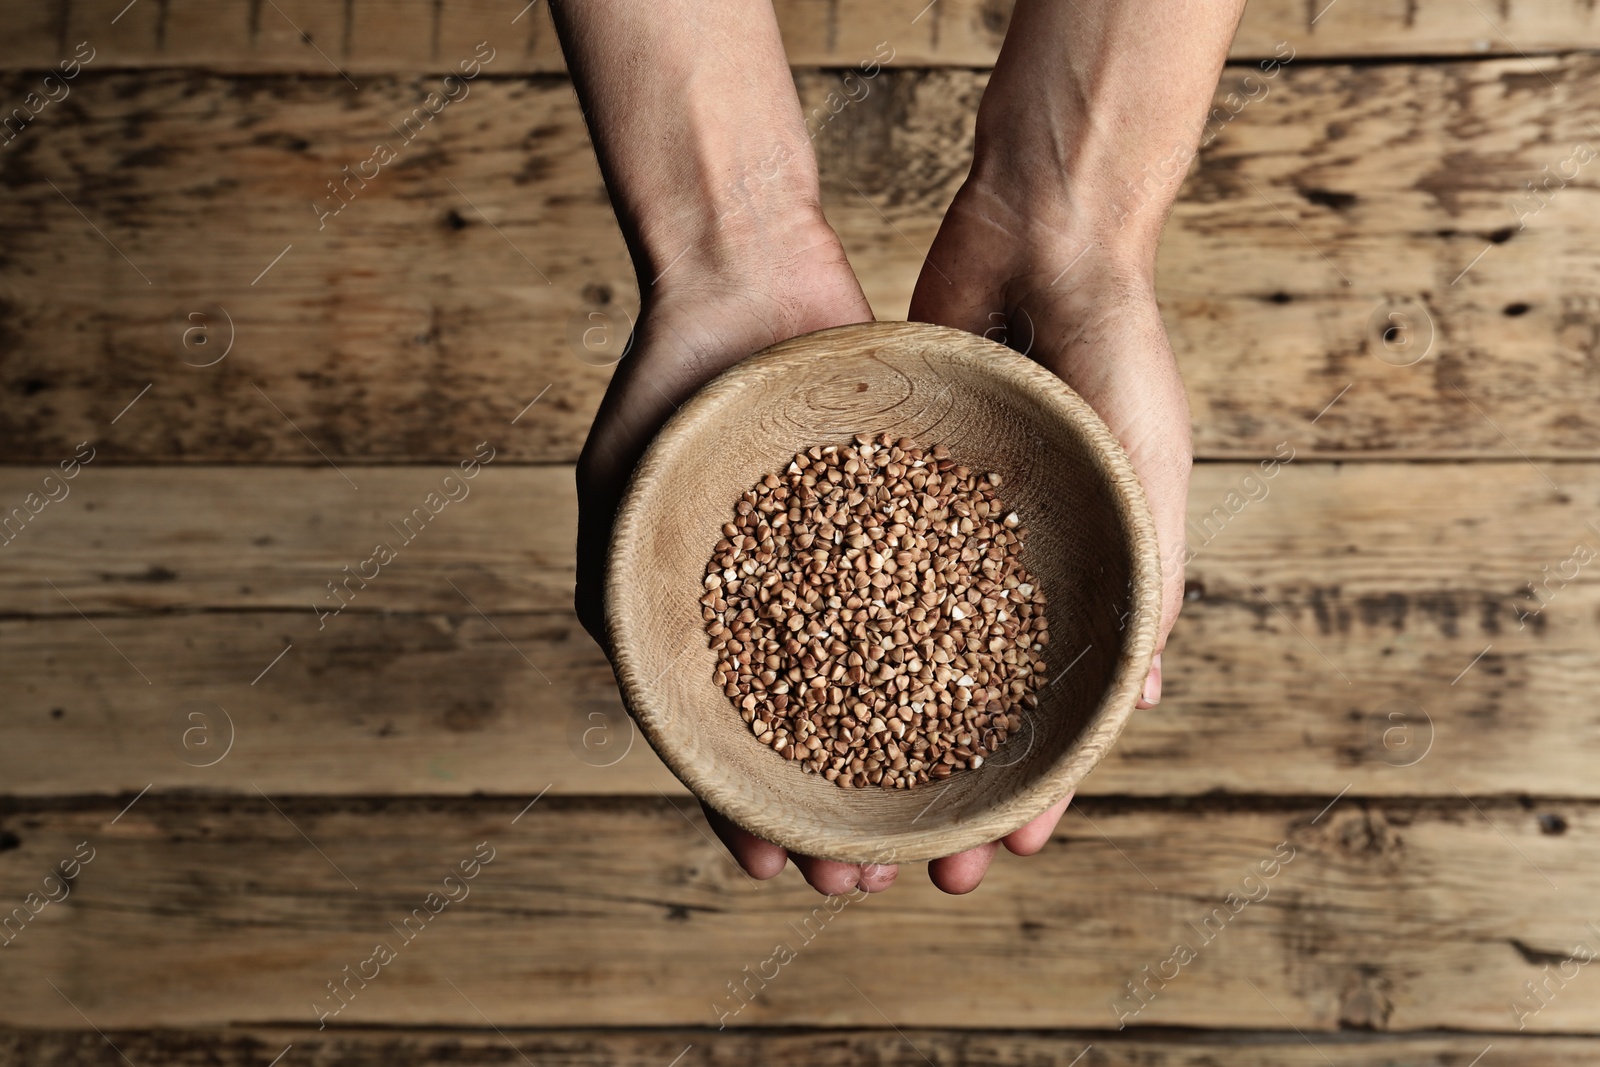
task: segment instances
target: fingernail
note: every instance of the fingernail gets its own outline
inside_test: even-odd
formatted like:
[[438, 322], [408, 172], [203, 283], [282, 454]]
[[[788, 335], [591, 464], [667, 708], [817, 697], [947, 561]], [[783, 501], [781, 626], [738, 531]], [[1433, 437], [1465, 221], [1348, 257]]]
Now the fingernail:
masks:
[[1152, 666], [1145, 680], [1142, 696], [1143, 701], [1147, 704], [1152, 705], [1158, 704], [1161, 696], [1161, 654], [1157, 653], [1152, 662]]

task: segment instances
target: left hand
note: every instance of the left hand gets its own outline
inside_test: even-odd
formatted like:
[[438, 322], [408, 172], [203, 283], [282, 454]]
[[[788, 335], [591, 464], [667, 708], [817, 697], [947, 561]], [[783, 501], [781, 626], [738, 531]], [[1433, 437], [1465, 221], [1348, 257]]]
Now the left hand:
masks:
[[[1026, 353], [1065, 380], [1098, 412], [1129, 454], [1154, 514], [1163, 566], [1162, 613], [1156, 656], [1137, 707], [1151, 708], [1160, 700], [1162, 651], [1182, 603], [1187, 490], [1192, 458], [1187, 400], [1155, 298], [1153, 272], [1154, 248], [1144, 239], [1116, 232], [1083, 234], [1067, 226], [1040, 225], [1038, 200], [1028, 193], [970, 179], [953, 202], [927, 258], [911, 302], [909, 319], [954, 327], [998, 340]], [[967, 893], [977, 887], [1001, 843], [1016, 855], [1030, 855], [1043, 847], [1068, 807], [1070, 796], [1003, 840], [929, 863], [930, 879], [946, 893]]]

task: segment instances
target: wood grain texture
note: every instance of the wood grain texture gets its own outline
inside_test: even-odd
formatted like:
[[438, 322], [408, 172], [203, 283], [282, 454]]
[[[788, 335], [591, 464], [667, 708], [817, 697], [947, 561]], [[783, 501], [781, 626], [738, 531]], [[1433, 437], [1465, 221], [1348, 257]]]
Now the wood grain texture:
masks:
[[[562, 59], [544, 6], [525, 10], [525, 0], [350, 0], [342, 5], [315, 0], [168, 0], [128, 6], [127, 0], [72, 0], [70, 5], [42, 0], [17, 0], [7, 7], [11, 31], [0, 46], [0, 68], [44, 68], [60, 60], [63, 47], [87, 38], [103, 51], [98, 64], [127, 67], [191, 66], [243, 71], [324, 74], [336, 68], [355, 73], [447, 69], [484, 39], [501, 51], [508, 74], [562, 71]], [[1257, 0], [1249, 5], [1232, 50], [1235, 58], [1271, 55], [1277, 42], [1287, 40], [1308, 56], [1431, 55], [1504, 55], [1594, 47], [1600, 43], [1600, 26], [1587, 4], [1523, 1], [1482, 4], [1480, 14], [1442, 0], [1339, 0], [1338, 7], [1290, 0]], [[778, 0], [775, 6], [791, 63], [797, 66], [848, 66], [873, 55], [880, 42], [888, 42], [899, 65], [986, 67], [994, 62], [1012, 10], [1011, 0], [891, 0], [870, 4], [840, 4], [826, 0]]]
[[807, 1032], [695, 1029], [510, 1031], [505, 1033], [403, 1029], [317, 1031], [313, 1029], [237, 1027], [224, 1030], [95, 1032], [62, 1030], [0, 1030], [0, 1065], [7, 1067], [126, 1067], [112, 1044], [136, 1064], [164, 1064], [170, 1067], [263, 1067], [286, 1046], [304, 1067], [515, 1067], [531, 1062], [549, 1067], [663, 1067], [680, 1054], [688, 1067], [743, 1067], [757, 1063], [774, 1067], [923, 1067], [931, 1061], [941, 1067], [1067, 1067], [1088, 1047], [1078, 1067], [1325, 1067], [1369, 1067], [1376, 1063], [1423, 1067], [1463, 1067], [1492, 1043], [1494, 1063], [1508, 1067], [1543, 1067], [1589, 1061], [1596, 1054], [1594, 1037], [1326, 1035], [1311, 1044], [1294, 1034], [1192, 1034], [1165, 1036], [1078, 1031], [1000, 1033], [947, 1030], [831, 1029]]
[[[57, 110], [45, 110], [0, 160], [7, 272], [0, 294], [0, 388], [11, 398], [0, 421], [0, 446], [13, 461], [58, 462], [85, 439], [102, 443], [108, 461], [281, 463], [455, 461], [487, 438], [515, 460], [573, 461], [610, 372], [584, 351], [585, 329], [624, 336], [638, 298], [570, 88], [557, 80], [477, 82], [408, 145], [395, 131], [437, 80], [370, 78], [357, 93], [338, 77], [226, 78], [192, 72], [90, 73]], [[1595, 247], [1590, 171], [1583, 169], [1535, 215], [1507, 204], [1569, 159], [1600, 89], [1600, 59], [1578, 56], [1535, 60], [1286, 68], [1217, 133], [1179, 199], [1159, 266], [1165, 313], [1191, 391], [1199, 456], [1264, 455], [1282, 440], [1323, 456], [1594, 456], [1600, 446]], [[901, 316], [940, 215], [965, 174], [981, 73], [884, 71], [848, 105], [837, 75], [811, 72], [798, 79], [820, 152], [826, 206], [880, 316]], [[344, 167], [371, 157], [375, 140], [394, 141], [399, 156], [320, 229], [313, 205]], [[1427, 356], [1410, 368], [1381, 362], [1385, 331], [1408, 323], [1416, 340]], [[179, 341], [189, 324], [210, 325], [212, 349]], [[31, 75], [0, 78], [7, 95], [26, 93]], [[1250, 92], [1235, 68], [1218, 93]], [[230, 338], [231, 354], [211, 367], [202, 364]]]
[[[12, 795], [134, 794], [143, 788], [250, 794], [254, 783], [276, 794], [513, 794], [550, 787], [553, 794], [680, 794], [682, 788], [625, 720], [608, 664], [570, 616], [494, 616], [492, 624], [469, 611], [461, 616], [350, 615], [325, 636], [309, 639], [278, 614], [178, 614], [152, 620], [96, 618], [102, 636], [78, 617], [0, 623], [0, 659], [10, 686], [7, 716], [0, 717], [0, 777]], [[1272, 587], [1269, 603], [1243, 584], [1186, 605], [1166, 657], [1165, 694], [1160, 707], [1138, 713], [1081, 789], [1085, 795], [1330, 794], [1349, 786], [1356, 795], [1540, 794], [1600, 798], [1594, 767], [1600, 749], [1590, 694], [1599, 686], [1592, 629], [1600, 603], [1591, 589], [1574, 591], [1536, 632], [1479, 633], [1476, 595], [1408, 592], [1374, 599], [1321, 590], [1308, 597]], [[221, 764], [202, 766], [221, 752], [230, 722], [236, 742]], [[1309, 646], [1274, 609], [1282, 608], [1316, 643]], [[291, 642], [295, 646], [258, 684], [249, 684]], [[1346, 687], [1318, 655], [1318, 649], [1354, 681]], [[146, 687], [117, 649], [153, 679]], [[1317, 621], [1324, 612], [1339, 627], [1325, 634]]]
[[[0, 1019], [6, 1026], [81, 1027], [83, 1013], [102, 1029], [274, 1022], [311, 1027], [341, 1003], [326, 986], [388, 943], [395, 958], [350, 988], [332, 1025], [711, 1026], [740, 1005], [728, 987], [766, 970], [729, 1026], [942, 1026], [1116, 1029], [1120, 1012], [1129, 1025], [1281, 1030], [1515, 1030], [1511, 1001], [1579, 943], [1595, 944], [1591, 904], [1600, 888], [1600, 812], [1593, 803], [1352, 801], [1321, 797], [1275, 805], [1081, 803], [1037, 857], [1001, 857], [976, 895], [946, 898], [908, 866], [892, 894], [862, 901], [820, 899], [793, 872], [756, 884], [736, 869], [688, 802], [543, 799], [519, 816], [530, 799], [189, 801], [147, 795], [118, 817], [125, 802], [7, 806], [3, 825], [17, 839], [0, 868], [0, 899], [21, 903], [55, 865], [89, 841], [70, 896], [31, 919], [4, 949], [10, 974]], [[1587, 1032], [1593, 1009], [1581, 975], [1526, 1022], [1529, 1033]], [[1125, 984], [1155, 973], [1183, 942], [1196, 954], [1140, 1008]], [[445, 887], [458, 899], [402, 935], [393, 927]], [[466, 885], [442, 880], [475, 854], [491, 858]], [[795, 958], [762, 967], [784, 944]]]
[[[62, 505], [51, 505], [0, 554], [0, 665], [9, 683], [8, 714], [0, 717], [0, 782], [21, 795], [136, 792], [141, 788], [308, 793], [514, 793], [551, 786], [558, 793], [646, 793], [678, 787], [641, 741], [630, 749], [609, 667], [570, 614], [572, 485], [568, 469], [490, 467], [339, 615], [320, 623], [311, 603], [334, 604], [324, 585], [367, 556], [391, 516], [403, 516], [439, 478], [437, 468], [362, 469], [359, 494], [332, 471], [104, 470], [89, 466]], [[1590, 566], [1565, 583], [1578, 547], [1600, 548], [1600, 534], [1587, 524], [1600, 497], [1600, 471], [1587, 465], [1549, 464], [1559, 495], [1528, 464], [1319, 465], [1292, 461], [1267, 480], [1256, 465], [1201, 464], [1191, 495], [1190, 598], [1170, 640], [1162, 705], [1138, 714], [1084, 788], [1093, 794], [1334, 793], [1350, 784], [1357, 794], [1556, 794], [1598, 798], [1595, 629], [1600, 599]], [[239, 742], [223, 764], [205, 770], [200, 752], [175, 752], [192, 712], [220, 708], [233, 716]], [[16, 499], [35, 482], [29, 471], [0, 470], [1, 499]]]
[[[351, 578], [343, 615], [325, 621], [328, 631], [361, 612], [471, 612], [469, 602], [490, 613], [563, 612], [570, 607], [576, 514], [572, 468], [504, 466], [495, 461], [468, 483], [469, 494], [420, 525], [398, 528], [452, 472], [444, 466], [364, 468], [356, 491], [334, 469], [118, 468], [90, 465], [69, 483], [70, 497], [39, 512], [0, 552], [0, 616], [113, 615], [224, 609], [284, 611], [319, 633], [317, 611], [339, 605], [326, 586], [371, 555], [375, 542], [394, 543], [398, 557], [363, 589]], [[1301, 600], [1326, 602], [1304, 621], [1323, 636], [1363, 626], [1471, 637], [1518, 629], [1517, 609], [1534, 612], [1540, 604], [1527, 587], [1547, 579], [1548, 618], [1560, 615], [1561, 598], [1592, 586], [1585, 568], [1563, 590], [1556, 573], [1578, 545], [1600, 536], [1589, 523], [1600, 497], [1600, 466], [1586, 463], [1372, 463], [1345, 465], [1308, 463], [1301, 454], [1275, 464], [1269, 449], [1254, 463], [1205, 463], [1195, 467], [1190, 498], [1188, 577], [1211, 599], [1237, 596], [1247, 577], [1263, 589], [1295, 592]], [[0, 500], [18, 506], [42, 484], [40, 470], [0, 467]], [[1412, 602], [1430, 591], [1460, 598], [1454, 609]], [[1538, 632], [1535, 616], [1522, 629]]]
[[[1155, 652], [1163, 578], [1153, 519], [1128, 456], [1086, 402], [1036, 363], [971, 333], [923, 324], [850, 325], [778, 344], [736, 366], [683, 405], [655, 438], [635, 472], [617, 515], [606, 582], [608, 636], [622, 698], [654, 749], [697, 796], [752, 833], [798, 853], [857, 863], [923, 860], [954, 854], [1006, 837], [1069, 796], [1112, 745], [1133, 711]], [[882, 435], [948, 447], [951, 460], [1000, 477], [1003, 500], [1031, 531], [1021, 562], [1046, 597], [1051, 641], [1028, 742], [994, 754], [982, 774], [961, 773], [916, 790], [843, 789], [760, 745], [714, 680], [716, 664], [701, 618], [708, 560], [743, 492], [789, 466], [798, 452]], [[932, 791], [946, 799], [930, 808]]]
[[[477, 476], [465, 481], [456, 466], [354, 469], [355, 485], [328, 465], [316, 470], [273, 468], [122, 469], [99, 466], [97, 460], [64, 485], [69, 494], [31, 517], [2, 549], [0, 614], [126, 614], [223, 608], [265, 609], [290, 613], [284, 622], [291, 634], [334, 632], [354, 613], [378, 611], [513, 612], [566, 612], [572, 606], [577, 494], [571, 467], [480, 466]], [[42, 470], [0, 469], [2, 519], [27, 506], [27, 493], [46, 493]], [[374, 566], [379, 543], [394, 549], [395, 561]]]
[[[623, 336], [638, 299], [543, 7], [510, 0], [15, 0], [0, 19], [0, 106], [15, 107], [81, 39], [99, 50], [66, 99], [0, 148], [0, 444], [7, 463], [55, 463], [92, 440], [99, 459], [0, 553], [0, 976], [0, 1064], [840, 1064], [1143, 1067], [1568, 1064], [1597, 1058], [1591, 968], [1538, 1006], [1528, 992], [1581, 944], [1600, 947], [1596, 582], [1548, 578], [1599, 541], [1600, 472], [1600, 441], [1593, 163], [1570, 175], [1600, 88], [1600, 16], [1578, 0], [1252, 0], [1232, 53], [1237, 61], [1295, 50], [1296, 59], [1234, 117], [1255, 64], [1226, 70], [1208, 147], [1182, 193], [1160, 264], [1163, 305], [1194, 400], [1197, 445], [1202, 464], [1191, 502], [1190, 598], [1169, 648], [1163, 705], [1137, 715], [1040, 857], [1002, 857], [975, 897], [942, 897], [910, 866], [893, 894], [830, 913], [792, 871], [759, 886], [736, 872], [678, 783], [624, 720], [608, 666], [570, 616], [572, 491], [571, 463], [609, 373], [583, 331]], [[777, 0], [786, 42], [796, 75], [820, 157], [826, 203], [880, 316], [898, 316], [971, 149], [971, 117], [1008, 20], [1009, 0]], [[498, 50], [482, 77], [319, 231], [311, 205], [482, 41]], [[481, 840], [498, 849], [471, 888], [320, 1032], [312, 1005], [426, 899]], [[323, 626], [311, 607], [405, 517], [484, 441], [498, 459]], [[28, 919], [28, 896], [80, 840], [98, 849], [65, 900]], [[1296, 850], [1265, 898], [1230, 919], [1225, 902], [1283, 841]], [[799, 951], [720, 1032], [733, 987], [774, 958], [775, 942]], [[1200, 953], [1141, 1008], [1127, 986], [1163, 969], [1180, 940]], [[882, 50], [892, 71], [850, 103], [840, 75]], [[0, 507], [19, 506], [44, 472], [0, 467]], [[1281, 442], [1299, 457], [1271, 482], [1246, 480]]]

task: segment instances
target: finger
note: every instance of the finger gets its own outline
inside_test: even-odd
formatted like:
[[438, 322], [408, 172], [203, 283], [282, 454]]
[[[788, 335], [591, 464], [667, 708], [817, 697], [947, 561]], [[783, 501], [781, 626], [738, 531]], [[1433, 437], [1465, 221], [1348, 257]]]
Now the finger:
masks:
[[945, 893], [956, 895], [970, 893], [980, 884], [998, 848], [998, 843], [989, 843], [973, 849], [929, 862], [929, 875], [934, 884]]
[[[628, 357], [622, 360], [608, 385], [579, 458], [576, 470], [579, 504], [576, 567], [575, 606], [581, 624], [604, 650], [610, 651], [604, 611], [604, 579], [612, 527], [629, 477], [656, 431], [695, 383], [678, 380], [671, 359], [675, 352], [661, 350], [642, 336], [642, 327], [629, 338]], [[650, 381], [652, 388], [639, 388], [639, 381]]]
[[898, 865], [868, 864], [861, 867], [857, 886], [869, 893], [881, 892], [891, 887], [898, 875]]
[[810, 885], [819, 892], [831, 896], [847, 893], [857, 888], [861, 875], [860, 865], [797, 855], [792, 860]]
[[1050, 838], [1056, 826], [1071, 802], [1073, 793], [1021, 828], [1006, 836], [1002, 842], [1009, 851], [1018, 856], [1030, 856], [1038, 852]]
[[754, 878], [763, 880], [773, 878], [784, 869], [787, 861], [787, 853], [783, 848], [759, 838], [731, 822], [702, 802], [702, 808], [709, 824], [718, 837], [729, 850], [738, 864]]
[[1153, 659], [1151, 668], [1145, 680], [1141, 695], [1135, 707], [1141, 709], [1146, 709], [1154, 707], [1159, 703], [1161, 695], [1162, 678], [1161, 669], [1161, 653], [1157, 653]]

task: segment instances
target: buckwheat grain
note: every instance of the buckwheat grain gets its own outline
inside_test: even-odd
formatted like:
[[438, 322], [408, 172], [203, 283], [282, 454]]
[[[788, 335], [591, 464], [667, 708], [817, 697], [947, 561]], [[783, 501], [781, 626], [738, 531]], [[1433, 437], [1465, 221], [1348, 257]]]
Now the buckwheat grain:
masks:
[[1020, 561], [1029, 530], [999, 498], [1000, 474], [976, 472], [954, 461], [942, 444], [926, 449], [905, 438], [857, 436], [851, 444], [812, 447], [796, 455], [782, 473], [769, 473], [738, 499], [707, 566], [702, 616], [718, 662], [714, 679], [761, 743], [842, 787], [907, 789], [982, 765], [1036, 707], [1049, 637], [1044, 594]]

